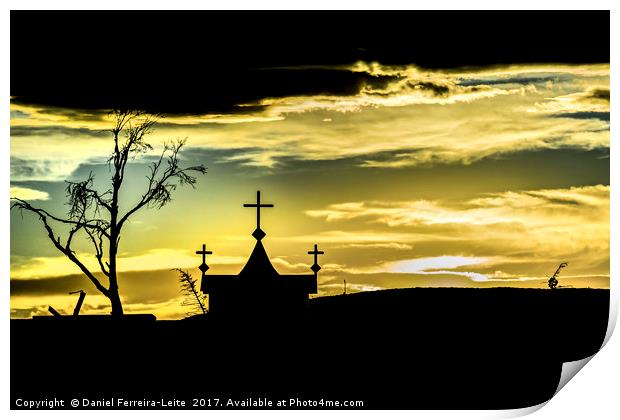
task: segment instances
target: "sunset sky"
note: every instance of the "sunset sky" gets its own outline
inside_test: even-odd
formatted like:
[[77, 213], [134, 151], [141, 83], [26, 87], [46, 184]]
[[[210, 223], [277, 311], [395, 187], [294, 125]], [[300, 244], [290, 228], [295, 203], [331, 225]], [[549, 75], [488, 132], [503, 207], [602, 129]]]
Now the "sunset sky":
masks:
[[[325, 253], [320, 259], [319, 295], [342, 293], [343, 278], [351, 291], [409, 287], [544, 287], [560, 262], [569, 262], [559, 278], [561, 286], [609, 288], [609, 38], [598, 39], [602, 55], [590, 57], [598, 32], [576, 44], [569, 30], [558, 24], [536, 34], [539, 38], [565, 36], [570, 48], [555, 45], [547, 61], [541, 48], [526, 56], [534, 35], [503, 39], [501, 46], [491, 41], [486, 47], [491, 56], [454, 45], [446, 49], [450, 62], [429, 47], [416, 48], [421, 30], [400, 31], [399, 48], [369, 41], [367, 34], [359, 40], [321, 48], [327, 35], [299, 40], [309, 51], [290, 51], [268, 41], [275, 32], [269, 29], [260, 42], [264, 55], [252, 53], [256, 46], [241, 45], [242, 55], [232, 40], [196, 39], [194, 32], [167, 39], [150, 58], [137, 64], [146, 67], [144, 79], [128, 77], [116, 93], [104, 76], [108, 46], [97, 43], [97, 35], [82, 42], [97, 44], [95, 56], [68, 42], [64, 32], [41, 41], [15, 65], [19, 70], [50, 57], [49, 45], [59, 47], [57, 62], [68, 72], [50, 68], [48, 76], [29, 70], [11, 80], [11, 194], [62, 216], [65, 212], [64, 180], [81, 180], [92, 172], [103, 191], [110, 176], [106, 162], [112, 148], [108, 112], [112, 107], [129, 105], [164, 114], [150, 139], [156, 151], [132, 162], [122, 198], [127, 208], [136, 201], [144, 184], [146, 167], [167, 139], [188, 138], [181, 156], [186, 165], [203, 163], [209, 168], [196, 187], [176, 190], [173, 201], [161, 210], [145, 209], [123, 231], [120, 253], [120, 290], [127, 312], [153, 312], [160, 318], [182, 318], [178, 283], [172, 268], [188, 268], [198, 277], [196, 250], [205, 242], [214, 255], [208, 257], [209, 273], [234, 274], [241, 269], [254, 245], [255, 212], [241, 206], [252, 201], [260, 188], [263, 200], [276, 206], [261, 213], [265, 248], [280, 273], [309, 273], [313, 258], [306, 253], [316, 242]], [[75, 266], [51, 245], [39, 221], [30, 214], [11, 211], [11, 317], [25, 317], [46, 312], [48, 305], [69, 312], [77, 298], [66, 293], [83, 288], [88, 292], [84, 312], [108, 313], [107, 304]], [[472, 42], [503, 26], [477, 14], [478, 21], [491, 26], [468, 34]], [[84, 237], [76, 251], [96, 268]], [[170, 62], [196, 48], [194, 57], [176, 67]], [[12, 31], [34, 16], [12, 15]], [[131, 64], [119, 59], [118, 66], [131, 73]], [[64, 16], [80, 28], [98, 25], [80, 20], [79, 24]], [[168, 57], [169, 44], [182, 45]], [[193, 39], [189, 45], [178, 43], [179, 39]], [[601, 16], [590, 14], [590, 24]]]

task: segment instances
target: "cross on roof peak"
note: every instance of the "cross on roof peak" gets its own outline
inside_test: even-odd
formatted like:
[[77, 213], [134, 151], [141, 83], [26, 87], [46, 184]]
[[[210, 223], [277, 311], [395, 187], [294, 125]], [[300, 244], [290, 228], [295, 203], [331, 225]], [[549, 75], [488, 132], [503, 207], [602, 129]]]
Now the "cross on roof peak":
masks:
[[243, 204], [243, 207], [249, 207], [256, 208], [257, 214], [257, 226], [255, 230], [252, 235], [259, 241], [267, 235], [262, 230], [260, 226], [260, 209], [263, 208], [274, 207], [274, 204], [267, 204], [261, 203], [261, 195], [260, 190], [257, 190], [257, 194], [256, 203], [248, 204]]
[[201, 255], [202, 255], [202, 264], [198, 267], [203, 274], [210, 268], [206, 263], [206, 255], [208, 255], [212, 254], [212, 251], [207, 251], [206, 248], [206, 244], [202, 244], [202, 250], [200, 250], [196, 251], [196, 254]]
[[308, 255], [309, 254], [314, 256], [314, 263], [311, 267], [312, 271], [316, 274], [321, 268], [318, 264], [318, 255], [323, 255], [325, 251], [322, 251], [318, 250], [318, 245], [314, 243], [314, 248], [312, 251], [308, 251]]

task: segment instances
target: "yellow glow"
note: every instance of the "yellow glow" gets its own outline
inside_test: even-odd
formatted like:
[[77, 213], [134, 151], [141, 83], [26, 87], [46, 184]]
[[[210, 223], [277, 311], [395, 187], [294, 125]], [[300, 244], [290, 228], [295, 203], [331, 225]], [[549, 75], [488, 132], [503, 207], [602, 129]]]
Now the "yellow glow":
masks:
[[[609, 148], [609, 65], [520, 65], [471, 70], [433, 71], [411, 66], [391, 66], [359, 62], [344, 69], [380, 76], [399, 76], [382, 87], [366, 85], [355, 96], [324, 95], [263, 98], [233, 114], [171, 116], [148, 138], [158, 154], [165, 140], [188, 137], [182, 161], [206, 163], [208, 172], [195, 189], [178, 189], [170, 206], [142, 211], [125, 227], [118, 264], [124, 281], [121, 288], [127, 312], [151, 311], [161, 318], [182, 317], [185, 311], [179, 307], [177, 280], [170, 268], [190, 268], [195, 276], [200, 259], [194, 252], [203, 242], [215, 252], [207, 260], [213, 274], [237, 273], [253, 248], [254, 215], [240, 205], [261, 189], [276, 208], [264, 211], [265, 246], [273, 264], [281, 273], [307, 273], [312, 262], [307, 250], [316, 242], [325, 250], [319, 275], [319, 294], [341, 293], [344, 277], [351, 291], [423, 286], [496, 287], [543, 287], [559, 261], [571, 261], [560, 282], [575, 287], [609, 287], [609, 177], [605, 153]], [[100, 183], [110, 181], [105, 162], [111, 151], [111, 137], [96, 131], [110, 128], [111, 121], [99, 111], [65, 113], [39, 106], [13, 103], [11, 107], [11, 194], [32, 201], [56, 214], [64, 214], [64, 179], [79, 179], [93, 169]], [[51, 246], [36, 217], [12, 218], [11, 279], [27, 281], [54, 279], [69, 285], [87, 283], [77, 268]], [[19, 313], [44, 314], [49, 303], [64, 311], [71, 311], [75, 298], [55, 289], [48, 294], [13, 295], [10, 307]], [[141, 192], [149, 156], [131, 162], [131, 174], [121, 194], [125, 207], [134, 202]], [[76, 240], [76, 251], [95, 272], [98, 266], [85, 239]], [[87, 313], [107, 313], [106, 300], [89, 293]]]

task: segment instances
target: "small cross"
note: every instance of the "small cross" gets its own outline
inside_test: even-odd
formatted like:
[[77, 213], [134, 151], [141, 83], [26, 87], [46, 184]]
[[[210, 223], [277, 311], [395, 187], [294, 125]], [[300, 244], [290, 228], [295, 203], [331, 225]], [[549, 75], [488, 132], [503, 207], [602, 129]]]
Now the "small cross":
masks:
[[254, 237], [259, 240], [263, 238], [266, 234], [261, 230], [260, 225], [260, 208], [274, 207], [274, 204], [262, 204], [260, 200], [260, 191], [257, 191], [257, 195], [256, 204], [243, 204], [244, 207], [255, 207], [257, 212], [257, 227], [253, 234]]
[[314, 246], [314, 250], [312, 251], [308, 251], [308, 254], [313, 255], [314, 255], [314, 263], [311, 267], [312, 271], [316, 274], [321, 268], [318, 264], [318, 255], [323, 255], [325, 251], [320, 251], [318, 250], [318, 246], [316, 243]]
[[201, 271], [204, 274], [209, 268], [209, 267], [206, 263], [206, 255], [208, 255], [212, 254], [212, 251], [208, 251], [206, 250], [206, 246], [204, 243], [202, 246], [202, 250], [196, 251], [196, 254], [201, 255], [202, 255], [202, 264], [198, 267]]

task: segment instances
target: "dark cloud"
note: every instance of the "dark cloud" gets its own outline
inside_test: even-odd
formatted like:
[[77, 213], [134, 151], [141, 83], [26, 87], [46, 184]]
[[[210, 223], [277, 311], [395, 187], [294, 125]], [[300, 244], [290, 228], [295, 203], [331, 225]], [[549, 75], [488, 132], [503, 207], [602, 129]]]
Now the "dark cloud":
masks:
[[603, 100], [609, 102], [610, 100], [610, 90], [608, 89], [593, 89], [590, 93], [589, 97], [594, 99], [598, 99]]
[[[397, 76], [376, 76], [361, 72], [333, 69], [316, 69], [294, 70], [280, 69], [254, 70], [233, 69], [225, 75], [206, 72], [202, 75], [195, 74], [192, 78], [184, 79], [151, 87], [154, 92], [146, 92], [142, 90], [130, 90], [123, 86], [124, 80], [117, 88], [109, 87], [104, 91], [94, 87], [91, 95], [85, 96], [80, 92], [67, 91], [61, 95], [56, 96], [36, 93], [15, 96], [11, 101], [18, 104], [33, 104], [45, 106], [45, 111], [51, 110], [57, 112], [58, 106], [70, 109], [78, 108], [89, 109], [93, 119], [100, 119], [107, 109], [120, 108], [139, 109], [151, 112], [172, 115], [185, 115], [215, 113], [249, 113], [262, 111], [265, 107], [255, 104], [259, 100], [265, 98], [278, 98], [291, 96], [332, 95], [346, 96], [358, 94], [363, 87], [367, 86], [378, 89], [385, 88]], [[83, 117], [85, 112], [74, 112], [75, 117]]]
[[52, 136], [56, 135], [75, 136], [104, 137], [110, 137], [110, 132], [103, 130], [92, 130], [85, 128], [72, 128], [64, 126], [11, 126], [10, 131], [11, 137], [34, 136]]
[[430, 91], [436, 96], [447, 96], [450, 92], [450, 87], [448, 86], [435, 83], [431, 82], [419, 82], [415, 83], [408, 83], [411, 88], [416, 88]]
[[584, 205], [584, 202], [571, 199], [567, 198], [551, 197], [542, 193], [524, 191], [522, 194], [539, 199], [543, 200], [550, 204], [558, 205], [563, 206], [577, 206]]
[[465, 79], [460, 81], [458, 85], [465, 86], [493, 85], [508, 84], [517, 84], [524, 85], [545, 83], [550, 81], [553, 82], [565, 81], [574, 77], [571, 75], [555, 75], [551, 76], [523, 77], [495, 78], [497, 79]]
[[554, 114], [550, 117], [557, 118], [562, 118], [583, 119], [597, 119], [603, 121], [610, 122], [610, 112], [582, 111], [584, 112], [571, 112]]
[[71, 109], [55, 107], [47, 107], [41, 110], [46, 114], [50, 114], [65, 117], [72, 119], [79, 119], [89, 121], [101, 121], [107, 115], [106, 111], [102, 112], [99, 110], [81, 109], [77, 108]]
[[[119, 282], [123, 299], [127, 303], [157, 303], [167, 301], [180, 295], [178, 284], [178, 276], [171, 270], [158, 270], [156, 271], [139, 271], [119, 273]], [[84, 275], [70, 275], [61, 277], [25, 280], [10, 280], [10, 296], [32, 296], [65, 295], [70, 292], [82, 289], [89, 295], [101, 295]], [[105, 285], [105, 280], [102, 276], [101, 280]]]
[[[364, 85], [379, 88], [389, 82], [388, 78], [335, 69], [358, 61], [377, 62], [389, 65], [415, 64], [427, 68], [477, 67], [500, 64], [547, 62], [568, 63], [609, 62], [609, 11], [482, 12], [478, 11], [443, 12], [433, 11], [164, 11], [92, 11], [11, 11], [11, 92], [14, 102], [86, 110], [128, 107], [169, 114], [231, 113], [240, 111], [236, 105], [256, 102], [262, 98], [294, 95], [333, 94], [344, 95], [356, 93]], [[448, 30], [437, 31], [437, 21]], [[548, 42], [560, 36], [564, 42]]]
[[97, 291], [84, 276], [76, 275], [53, 278], [30, 280], [11, 280], [10, 285], [10, 290], [11, 296], [39, 296], [59, 294], [66, 294], [75, 290], [83, 289], [88, 293], [98, 293]]

